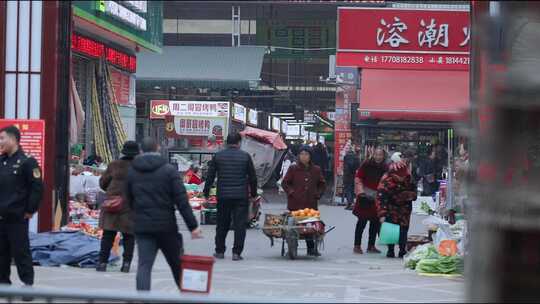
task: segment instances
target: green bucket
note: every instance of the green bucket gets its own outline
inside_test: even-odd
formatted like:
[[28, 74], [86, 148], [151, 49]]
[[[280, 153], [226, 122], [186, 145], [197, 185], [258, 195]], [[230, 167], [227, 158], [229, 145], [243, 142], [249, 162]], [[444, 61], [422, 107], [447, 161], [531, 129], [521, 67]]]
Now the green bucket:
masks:
[[399, 243], [400, 227], [399, 225], [386, 222], [384, 222], [381, 226], [379, 238], [379, 244], [382, 245], [390, 245], [397, 244]]

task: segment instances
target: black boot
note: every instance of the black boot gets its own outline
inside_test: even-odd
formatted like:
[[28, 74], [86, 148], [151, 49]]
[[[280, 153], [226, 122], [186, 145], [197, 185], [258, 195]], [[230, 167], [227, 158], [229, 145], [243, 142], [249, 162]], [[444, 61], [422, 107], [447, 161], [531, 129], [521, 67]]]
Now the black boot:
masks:
[[129, 273], [130, 271], [131, 261], [124, 261], [123, 263], [120, 271], [123, 273]]
[[96, 268], [96, 271], [99, 272], [106, 272], [107, 270], [107, 263], [99, 263]]
[[395, 258], [395, 254], [394, 245], [388, 245], [388, 251], [386, 256], [388, 257], [386, 258]]
[[400, 246], [399, 254], [399, 258], [403, 258], [407, 253], [405, 246]]
[[308, 248], [307, 255], [310, 256], [315, 257], [319, 257], [322, 255], [318, 252], [317, 248]]

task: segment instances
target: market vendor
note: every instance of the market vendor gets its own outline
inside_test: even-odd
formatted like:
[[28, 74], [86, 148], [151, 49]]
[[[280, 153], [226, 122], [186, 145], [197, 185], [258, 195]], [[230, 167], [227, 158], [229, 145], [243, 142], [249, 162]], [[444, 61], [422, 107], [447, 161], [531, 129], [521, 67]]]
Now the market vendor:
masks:
[[202, 184], [203, 180], [201, 175], [200, 172], [200, 168], [197, 164], [192, 164], [187, 172], [185, 173], [184, 178], [184, 182], [187, 184], [193, 184], [198, 185]]
[[[308, 146], [303, 146], [299, 151], [299, 161], [291, 166], [282, 182], [282, 186], [288, 197], [288, 203], [287, 208], [291, 211], [295, 211], [306, 208], [318, 210], [318, 202], [325, 190], [326, 185], [322, 170], [320, 167], [312, 163], [312, 149]], [[313, 256], [320, 256], [320, 254], [315, 246], [315, 242], [311, 239], [306, 239], [308, 250], [308, 255]]]

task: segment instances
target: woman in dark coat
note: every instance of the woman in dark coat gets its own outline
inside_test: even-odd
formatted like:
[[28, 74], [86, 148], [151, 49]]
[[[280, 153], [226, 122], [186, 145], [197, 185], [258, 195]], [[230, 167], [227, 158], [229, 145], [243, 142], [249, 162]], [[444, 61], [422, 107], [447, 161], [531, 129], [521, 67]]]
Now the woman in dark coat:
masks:
[[[134, 223], [134, 215], [127, 202], [124, 200], [122, 210], [117, 213], [111, 213], [102, 209], [100, 215], [99, 227], [103, 230], [103, 236], [101, 241], [101, 245], [99, 263], [96, 270], [102, 272], [106, 271], [107, 265], [112, 247], [118, 231], [122, 233], [124, 249], [123, 256], [123, 262], [121, 271], [127, 273], [129, 272], [134, 250], [135, 241], [133, 233]], [[120, 196], [124, 197], [124, 190], [128, 172], [132, 161], [139, 153], [139, 147], [137, 142], [129, 141], [124, 144], [122, 151], [123, 157], [119, 160], [111, 162], [100, 179], [100, 187], [105, 191], [108, 198], [116, 196]]]
[[[288, 197], [288, 203], [287, 207], [289, 211], [296, 211], [302, 209], [309, 208], [318, 210], [318, 202], [324, 192], [326, 185], [325, 180], [320, 167], [313, 164], [311, 160], [312, 154], [310, 147], [304, 146], [299, 151], [298, 162], [290, 166], [284, 179], [283, 178], [282, 186]], [[320, 256], [313, 240], [306, 240], [308, 251], [308, 255], [313, 256]]]
[[368, 253], [381, 253], [375, 246], [376, 237], [379, 232], [380, 225], [375, 202], [378, 186], [381, 179], [387, 170], [386, 159], [386, 152], [381, 148], [377, 148], [373, 156], [362, 163], [361, 167], [356, 171], [355, 182], [355, 192], [357, 195], [357, 200], [353, 212], [358, 218], [355, 231], [354, 253], [363, 254], [361, 243], [364, 230], [368, 222], [370, 226], [369, 230]]
[[[406, 253], [407, 236], [409, 227], [412, 210], [412, 201], [417, 200], [417, 186], [412, 177], [411, 172], [410, 165], [407, 159], [403, 159], [390, 165], [389, 170], [383, 177], [378, 187], [377, 206], [378, 214], [381, 223], [387, 222], [400, 225], [399, 248], [399, 257], [402, 258]], [[395, 257], [394, 245], [388, 245], [388, 250], [387, 257], [391, 258]]]

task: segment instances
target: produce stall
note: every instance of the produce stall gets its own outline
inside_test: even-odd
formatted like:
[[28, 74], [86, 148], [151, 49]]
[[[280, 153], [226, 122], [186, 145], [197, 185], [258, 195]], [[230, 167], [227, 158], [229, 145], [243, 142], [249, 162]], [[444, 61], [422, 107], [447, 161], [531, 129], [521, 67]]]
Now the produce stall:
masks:
[[434, 213], [423, 220], [422, 223], [428, 230], [433, 232], [425, 242], [415, 242], [414, 237], [412, 241], [410, 235], [408, 244], [410, 248], [409, 252], [404, 258], [405, 267], [416, 271], [420, 274], [427, 275], [448, 275], [453, 276], [463, 274], [464, 268], [464, 258], [467, 252], [467, 222], [461, 219], [452, 225]]
[[[216, 190], [215, 188], [211, 189], [210, 194], [208, 201], [204, 198], [203, 190], [204, 188], [204, 184], [199, 185], [189, 184], [184, 184], [188, 195], [189, 202], [193, 210], [194, 215], [201, 225], [212, 225], [216, 224], [217, 212], [217, 205]], [[180, 231], [186, 231], [188, 230], [181, 216], [178, 211], [176, 211], [177, 219], [177, 223]]]
[[205, 176], [208, 169], [208, 162], [211, 161], [216, 151], [200, 150], [169, 150], [168, 154], [169, 162], [177, 167], [178, 171], [183, 174], [188, 171], [191, 165], [198, 165], [201, 170], [201, 176]]
[[[99, 208], [99, 201], [104, 197], [104, 193], [99, 187], [99, 179], [105, 168], [100, 168], [87, 166], [75, 165], [71, 168], [70, 183], [70, 199], [67, 205], [67, 224], [61, 227], [57, 231], [30, 235], [30, 245], [34, 263], [43, 266], [55, 266], [66, 265], [85, 268], [91, 268], [96, 266], [99, 258], [100, 242], [103, 232], [98, 226], [100, 213]], [[120, 237], [118, 235], [112, 247], [112, 252], [109, 262], [118, 261]], [[60, 223], [59, 212], [56, 220], [58, 227]]]

